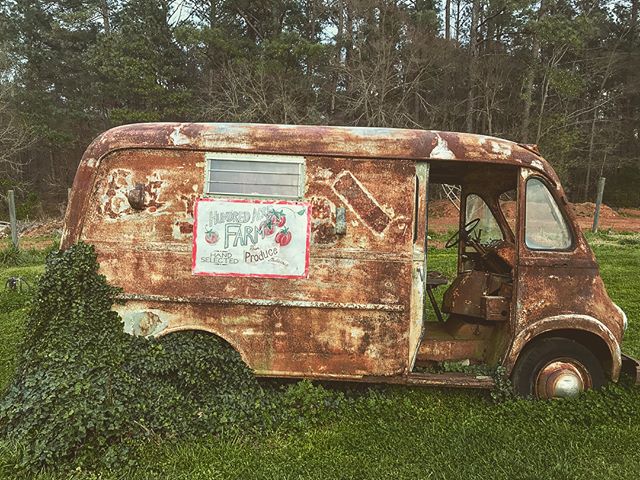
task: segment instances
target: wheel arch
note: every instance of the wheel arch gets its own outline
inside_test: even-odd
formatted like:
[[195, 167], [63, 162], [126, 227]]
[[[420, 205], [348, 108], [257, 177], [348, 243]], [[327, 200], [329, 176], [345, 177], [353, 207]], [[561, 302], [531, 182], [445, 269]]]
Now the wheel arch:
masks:
[[217, 330], [209, 327], [205, 327], [201, 325], [183, 325], [165, 329], [156, 335], [156, 338], [163, 337], [175, 333], [189, 331], [197, 331], [209, 333], [219, 338], [229, 345], [232, 348], [239, 353], [243, 361], [249, 368], [253, 368], [249, 361], [245, 351], [234, 342], [230, 340], [228, 336], [226, 336]]
[[503, 363], [509, 376], [524, 349], [543, 338], [560, 337], [576, 341], [586, 347], [596, 355], [607, 375], [614, 381], [618, 380], [620, 373], [622, 360], [619, 343], [611, 331], [601, 322], [593, 317], [585, 315], [560, 315], [540, 320], [529, 326], [518, 334], [512, 343]]

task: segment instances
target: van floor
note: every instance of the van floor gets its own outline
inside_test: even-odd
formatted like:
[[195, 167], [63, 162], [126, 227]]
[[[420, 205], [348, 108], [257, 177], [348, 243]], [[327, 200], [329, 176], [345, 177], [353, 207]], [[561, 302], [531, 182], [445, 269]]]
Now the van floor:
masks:
[[419, 348], [416, 360], [416, 366], [423, 366], [439, 362], [455, 362], [468, 360], [472, 363], [481, 363], [484, 355], [487, 342], [491, 337], [495, 327], [491, 326], [473, 324], [457, 319], [450, 318], [445, 322], [426, 322], [424, 336]]

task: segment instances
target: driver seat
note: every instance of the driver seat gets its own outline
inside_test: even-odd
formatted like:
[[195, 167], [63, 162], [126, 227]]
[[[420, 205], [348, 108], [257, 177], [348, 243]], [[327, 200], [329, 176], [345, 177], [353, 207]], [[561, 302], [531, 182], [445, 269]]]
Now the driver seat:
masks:
[[459, 274], [444, 294], [442, 308], [443, 312], [488, 320], [490, 320], [487, 308], [491, 310], [492, 302], [500, 302], [500, 308], [506, 308], [503, 303], [507, 305], [509, 299], [504, 296], [503, 287], [509, 276], [474, 270]]
[[430, 302], [438, 320], [438, 321], [443, 322], [444, 320], [440, 309], [435, 298], [432, 290], [441, 285], [446, 285], [449, 281], [446, 276], [442, 273], [434, 270], [435, 271], [429, 271], [427, 274], [425, 283], [428, 296], [429, 296]]

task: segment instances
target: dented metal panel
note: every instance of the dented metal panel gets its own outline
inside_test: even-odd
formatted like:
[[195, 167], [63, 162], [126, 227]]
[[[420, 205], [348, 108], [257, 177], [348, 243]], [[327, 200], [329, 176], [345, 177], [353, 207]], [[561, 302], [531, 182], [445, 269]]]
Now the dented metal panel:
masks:
[[[203, 329], [220, 335], [242, 352], [248, 364], [260, 374], [364, 376], [404, 374], [407, 369], [409, 319], [411, 315], [412, 207], [413, 187], [414, 165], [409, 161], [350, 160], [345, 158], [307, 157], [304, 201], [311, 204], [310, 260], [308, 278], [205, 277], [192, 275], [191, 266], [195, 199], [203, 195], [205, 152], [196, 151], [171, 151], [156, 149], [114, 151], [101, 160], [83, 221], [81, 239], [96, 246], [102, 271], [112, 283], [124, 288], [125, 307], [118, 307], [128, 331], [143, 335], [157, 335], [184, 329]], [[144, 184], [144, 210], [133, 209], [126, 196], [137, 184]], [[342, 235], [336, 231], [336, 208], [345, 208], [346, 229]], [[341, 186], [344, 178], [350, 179], [347, 190]], [[393, 185], [393, 189], [379, 187]]]

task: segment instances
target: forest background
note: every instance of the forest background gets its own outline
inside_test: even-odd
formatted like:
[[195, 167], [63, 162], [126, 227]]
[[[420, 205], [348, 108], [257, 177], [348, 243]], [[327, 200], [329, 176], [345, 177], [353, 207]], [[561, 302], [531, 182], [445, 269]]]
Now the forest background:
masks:
[[248, 122], [396, 127], [473, 132], [507, 138], [522, 143], [535, 143], [558, 172], [572, 201], [593, 200], [598, 176], [607, 176], [605, 203], [619, 207], [640, 205], [640, 37], [637, 0], [269, 0], [261, 1], [239, 0], [0, 0], [0, 194], [16, 188], [22, 217], [58, 213], [62, 207], [82, 153], [97, 134], [113, 126], [132, 122], [171, 121]]

